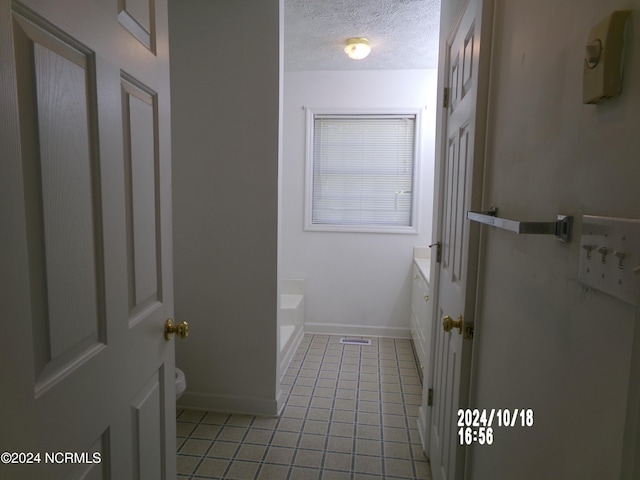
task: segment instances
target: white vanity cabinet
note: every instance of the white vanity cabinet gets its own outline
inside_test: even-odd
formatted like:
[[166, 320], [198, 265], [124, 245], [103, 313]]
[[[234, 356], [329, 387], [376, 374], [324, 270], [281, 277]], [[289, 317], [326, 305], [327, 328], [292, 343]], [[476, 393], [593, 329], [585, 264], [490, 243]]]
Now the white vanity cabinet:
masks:
[[428, 374], [428, 364], [430, 357], [429, 352], [431, 340], [431, 302], [428, 278], [429, 272], [429, 264], [428, 259], [420, 259], [422, 262], [415, 261], [413, 267], [413, 279], [411, 317], [411, 331], [422, 375]]

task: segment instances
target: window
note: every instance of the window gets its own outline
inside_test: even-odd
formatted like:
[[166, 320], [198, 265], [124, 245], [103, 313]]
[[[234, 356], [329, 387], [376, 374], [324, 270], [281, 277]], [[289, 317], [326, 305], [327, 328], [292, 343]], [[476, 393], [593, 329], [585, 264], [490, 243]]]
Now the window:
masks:
[[305, 229], [310, 230], [416, 233], [416, 180], [419, 122], [419, 110], [388, 113], [335, 113], [312, 111], [307, 109], [307, 171]]

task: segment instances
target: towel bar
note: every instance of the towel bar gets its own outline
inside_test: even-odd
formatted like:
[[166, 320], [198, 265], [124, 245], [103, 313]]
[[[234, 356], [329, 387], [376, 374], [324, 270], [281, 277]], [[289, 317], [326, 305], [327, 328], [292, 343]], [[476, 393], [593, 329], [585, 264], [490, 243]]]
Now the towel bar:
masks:
[[520, 234], [531, 234], [554, 235], [562, 242], [570, 242], [573, 219], [573, 216], [557, 215], [557, 220], [553, 222], [526, 222], [510, 220], [497, 217], [497, 208], [493, 207], [487, 212], [476, 212], [470, 211], [466, 213], [469, 220], [489, 225]]

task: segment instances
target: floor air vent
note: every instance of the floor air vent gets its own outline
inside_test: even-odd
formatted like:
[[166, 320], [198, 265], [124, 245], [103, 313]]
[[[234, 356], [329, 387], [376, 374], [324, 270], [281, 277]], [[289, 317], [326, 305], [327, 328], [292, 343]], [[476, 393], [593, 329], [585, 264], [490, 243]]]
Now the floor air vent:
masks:
[[341, 338], [340, 341], [341, 344], [352, 345], [358, 345], [367, 346], [371, 345], [371, 340], [367, 339], [345, 338]]

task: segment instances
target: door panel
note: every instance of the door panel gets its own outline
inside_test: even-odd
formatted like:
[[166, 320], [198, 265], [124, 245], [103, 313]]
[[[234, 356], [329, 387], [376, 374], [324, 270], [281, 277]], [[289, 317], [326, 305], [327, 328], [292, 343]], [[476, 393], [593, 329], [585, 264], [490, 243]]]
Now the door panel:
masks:
[[133, 449], [132, 456], [134, 460], [134, 479], [139, 480], [151, 480], [162, 478], [163, 455], [165, 450], [164, 445], [167, 440], [164, 436], [162, 411], [163, 407], [162, 385], [164, 376], [160, 370], [151, 377], [131, 402], [132, 412]]
[[155, 21], [154, 12], [156, 7], [154, 0], [118, 0], [118, 19], [123, 26], [139, 41], [147, 48], [151, 51], [155, 53]]
[[102, 229], [96, 147], [94, 66], [89, 51], [81, 45], [63, 37], [48, 24], [36, 24], [15, 13], [13, 27], [16, 58], [24, 62], [19, 66], [17, 80], [20, 113], [20, 143], [23, 149], [22, 164], [25, 197], [29, 274], [32, 311], [31, 317], [34, 345], [34, 369], [38, 379], [34, 389], [39, 392], [51, 385], [52, 379], [61, 379], [69, 367], [83, 362], [78, 357], [104, 342], [104, 281], [100, 238]]
[[134, 324], [140, 313], [159, 305], [162, 301], [159, 258], [158, 254], [161, 250], [160, 230], [157, 223], [159, 203], [158, 180], [160, 176], [157, 153], [158, 137], [157, 108], [156, 93], [128, 75], [122, 78], [124, 144], [125, 170], [126, 181], [127, 241], [130, 310], [131, 309], [130, 323]]
[[488, 48], [480, 45], [489, 45], [490, 21], [492, 4], [490, 0], [470, 0], [465, 5], [447, 40], [446, 63], [450, 100], [442, 120], [443, 141], [438, 190], [438, 232], [442, 246], [442, 259], [436, 274], [437, 305], [434, 332], [433, 370], [431, 379], [433, 387], [433, 402], [429, 429], [430, 441], [429, 453], [434, 480], [451, 480], [464, 478], [464, 447], [458, 445], [456, 414], [458, 408], [468, 407], [468, 396], [472, 340], [462, 335], [463, 327], [444, 332], [442, 322], [446, 315], [455, 321], [474, 323], [478, 231], [466, 219], [466, 211], [480, 208], [483, 173], [484, 134], [486, 97], [479, 87], [481, 67], [488, 73]]
[[0, 452], [33, 452], [41, 455], [36, 463], [0, 464], [0, 478], [31, 479], [175, 479], [175, 378], [173, 341], [167, 342], [163, 335], [164, 320], [173, 316], [171, 242], [169, 81], [166, 0], [138, 4], [129, 11], [148, 16], [145, 24], [154, 35], [154, 53], [120, 25], [117, 0], [41, 0], [0, 1], [0, 225], [0, 288], [0, 316], [9, 319], [0, 341], [0, 382], [4, 387], [0, 402]]
[[466, 34], [462, 48], [463, 61], [462, 78], [462, 85], [461, 100], [472, 89], [476, 87], [473, 83], [475, 70], [474, 65], [474, 52], [475, 30], [475, 21], [471, 25]]

